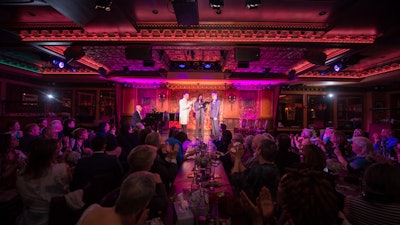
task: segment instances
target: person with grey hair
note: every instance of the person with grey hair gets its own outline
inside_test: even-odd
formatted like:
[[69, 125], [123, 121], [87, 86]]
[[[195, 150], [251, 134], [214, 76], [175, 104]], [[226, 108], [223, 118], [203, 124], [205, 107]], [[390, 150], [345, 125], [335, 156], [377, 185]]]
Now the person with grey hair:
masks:
[[355, 156], [352, 160], [348, 161], [346, 160], [339, 149], [335, 149], [334, 153], [337, 157], [339, 162], [342, 164], [345, 169], [351, 172], [352, 171], [364, 170], [373, 162], [374, 158], [373, 144], [371, 140], [365, 137], [359, 136], [353, 138], [353, 141], [351, 146], [352, 150], [355, 155]]
[[77, 224], [78, 225], [106, 225], [110, 224], [119, 225], [131, 224], [138, 225], [143, 225], [148, 217], [149, 209], [146, 209], [156, 192], [156, 182], [153, 174], [146, 171], [139, 171], [131, 174], [124, 180], [121, 186], [118, 199], [113, 207], [103, 207], [98, 204], [91, 205], [82, 215]]
[[[128, 163], [130, 167], [130, 174], [138, 171], [151, 171], [152, 167], [157, 156], [157, 148], [151, 145], [138, 145], [129, 153], [128, 158]], [[156, 193], [152, 199], [149, 205], [150, 211], [149, 218], [155, 218], [166, 212], [168, 205], [168, 195], [166, 187], [162, 181], [160, 174], [152, 171], [156, 184]]]
[[250, 168], [246, 168], [243, 164], [241, 160], [244, 153], [244, 148], [242, 144], [235, 146], [234, 159], [234, 165], [232, 169], [231, 179], [231, 183], [236, 194], [243, 190], [249, 197], [254, 203], [256, 199], [263, 186], [266, 186], [271, 192], [272, 198], [276, 199], [277, 188], [279, 183], [280, 177], [280, 172], [278, 167], [274, 162], [278, 152], [277, 146], [275, 142], [271, 140], [267, 139], [263, 139], [257, 144], [259, 144], [254, 150], [258, 164]]
[[142, 106], [140, 105], [136, 105], [135, 110], [135, 111], [132, 116], [132, 127], [134, 127], [137, 123], [141, 123], [143, 119], [141, 114], [142, 108]]
[[[172, 148], [169, 144], [161, 144], [161, 137], [159, 133], [155, 132], [152, 132], [146, 135], [145, 144], [155, 146], [157, 149], [157, 153], [154, 162], [150, 171], [154, 172], [159, 174], [165, 186], [168, 193], [169, 193], [171, 189], [177, 173], [178, 171], [178, 167], [176, 159], [177, 149]], [[160, 156], [166, 154], [165, 159]]]

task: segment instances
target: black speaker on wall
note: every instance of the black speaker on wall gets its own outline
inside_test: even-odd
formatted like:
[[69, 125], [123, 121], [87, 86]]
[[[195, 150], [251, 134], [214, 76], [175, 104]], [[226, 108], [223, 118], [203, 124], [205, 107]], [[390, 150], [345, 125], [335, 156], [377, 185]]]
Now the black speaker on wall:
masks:
[[198, 4], [197, 0], [173, 0], [172, 3], [177, 21], [178, 25], [190, 26], [193, 25], [199, 25], [199, 19]]
[[152, 48], [151, 46], [143, 45], [138, 45], [136, 46], [127, 46], [125, 49], [125, 53], [126, 59], [139, 60], [151, 60], [152, 58]]
[[259, 61], [260, 59], [260, 49], [258, 48], [235, 48], [234, 51], [235, 60], [238, 61]]
[[68, 64], [75, 60], [79, 60], [81, 58], [85, 55], [84, 49], [80, 46], [70, 46], [66, 48], [66, 49], [63, 53], [63, 54], [66, 59], [66, 63]]

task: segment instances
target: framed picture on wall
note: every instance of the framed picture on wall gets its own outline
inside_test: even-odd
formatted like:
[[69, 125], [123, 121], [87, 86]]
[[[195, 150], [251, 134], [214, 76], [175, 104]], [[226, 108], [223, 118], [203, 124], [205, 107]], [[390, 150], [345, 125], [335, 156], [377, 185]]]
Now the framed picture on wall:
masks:
[[151, 98], [145, 97], [143, 97], [142, 100], [142, 105], [150, 105], [151, 103]]
[[22, 95], [22, 105], [27, 106], [37, 106], [38, 104], [38, 95], [34, 94], [30, 94], [24, 93]]
[[253, 108], [255, 105], [255, 101], [252, 99], [244, 99], [244, 103], [243, 104], [245, 108]]

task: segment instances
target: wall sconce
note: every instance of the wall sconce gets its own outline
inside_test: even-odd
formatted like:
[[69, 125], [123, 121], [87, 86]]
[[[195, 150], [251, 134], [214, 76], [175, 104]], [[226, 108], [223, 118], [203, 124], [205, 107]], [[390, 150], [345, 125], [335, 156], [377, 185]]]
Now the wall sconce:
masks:
[[160, 93], [158, 96], [159, 101], [161, 102], [161, 103], [163, 109], [163, 104], [166, 99], [166, 94], [164, 93]]
[[230, 94], [228, 97], [228, 100], [231, 105], [231, 109], [232, 111], [232, 106], [233, 104], [236, 100], [236, 96], [234, 94]]

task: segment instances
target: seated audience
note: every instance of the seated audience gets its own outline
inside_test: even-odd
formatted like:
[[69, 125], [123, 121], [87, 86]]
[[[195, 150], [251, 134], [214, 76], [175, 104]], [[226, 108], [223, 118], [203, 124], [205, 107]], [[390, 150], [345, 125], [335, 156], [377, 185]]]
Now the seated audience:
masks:
[[176, 151], [178, 152], [176, 158], [178, 166], [179, 167], [181, 166], [184, 159], [185, 151], [184, 146], [183, 148], [183, 143], [187, 141], [188, 139], [187, 135], [186, 133], [182, 131], [178, 131], [174, 136], [166, 139], [165, 142], [167, 144], [173, 149], [172, 151], [176, 152]]
[[300, 158], [299, 154], [292, 152], [291, 139], [289, 135], [290, 134], [282, 133], [277, 136], [276, 140], [278, 147], [278, 153], [275, 162], [277, 165], [279, 169], [281, 174], [285, 174], [285, 168], [292, 167], [296, 164], [300, 164]]
[[149, 213], [149, 209], [146, 209], [150, 201], [154, 196], [156, 183], [153, 174], [146, 171], [141, 171], [130, 174], [124, 181], [121, 186], [118, 199], [113, 207], [103, 207], [97, 204], [91, 205], [82, 215], [77, 224], [78, 225], [144, 225]]
[[5, 190], [15, 189], [17, 176], [18, 171], [24, 168], [26, 159], [26, 155], [21, 151], [15, 148], [18, 146], [18, 139], [10, 134], [1, 134], [0, 137], [0, 192], [7, 191]]
[[368, 167], [365, 172], [362, 180], [363, 186], [362, 195], [358, 196], [347, 196], [345, 200], [344, 213], [352, 225], [374, 225], [378, 224], [393, 225], [398, 225], [400, 221], [400, 168], [387, 163], [375, 163]]
[[17, 221], [17, 225], [44, 225], [48, 224], [50, 202], [53, 197], [65, 195], [69, 189], [69, 184], [71, 180], [71, 175], [68, 164], [56, 162], [60, 149], [59, 142], [55, 139], [49, 139], [39, 138], [33, 142], [26, 162], [26, 167], [17, 178], [17, 189], [23, 201], [23, 210]]
[[102, 136], [96, 136], [92, 141], [93, 155], [83, 158], [79, 159], [77, 164], [74, 170], [73, 177], [71, 184], [71, 190], [75, 190], [84, 188], [94, 176], [99, 175], [105, 174], [109, 173], [114, 175], [114, 182], [115, 180], [114, 188], [119, 185], [123, 175], [123, 171], [122, 166], [119, 161], [117, 157], [113, 155], [109, 155], [105, 153], [106, 145], [106, 138]]
[[232, 169], [231, 179], [233, 188], [234, 188], [237, 194], [240, 191], [244, 190], [253, 202], [255, 202], [255, 200], [261, 190], [262, 187], [265, 186], [269, 188], [272, 194], [272, 197], [275, 201], [280, 175], [279, 169], [274, 162], [278, 152], [277, 147], [275, 142], [267, 139], [263, 139], [265, 140], [260, 141], [260, 145], [255, 148], [255, 152], [257, 157], [258, 163], [257, 165], [251, 168], [246, 168], [242, 163], [241, 158], [244, 153], [243, 145], [238, 145], [234, 154], [234, 166]]
[[[341, 212], [338, 203], [338, 199], [334, 188], [326, 177], [319, 171], [305, 169], [297, 171], [292, 171], [285, 174], [280, 181], [277, 195], [277, 203], [274, 199], [269, 189], [265, 187], [262, 188], [256, 203], [252, 201], [244, 191], [240, 192], [243, 208], [252, 220], [253, 225], [273, 224], [310, 225], [329, 225], [350, 224], [344, 218]], [[277, 216], [275, 207], [281, 207], [282, 213]]]
[[30, 144], [36, 139], [40, 137], [40, 129], [38, 124], [34, 123], [30, 123], [25, 126], [25, 135], [19, 139], [19, 146], [18, 148], [26, 154], [29, 152]]
[[[156, 147], [149, 145], [139, 145], [134, 148], [131, 152], [128, 157], [128, 163], [130, 166], [130, 173], [141, 171], [150, 171], [157, 155], [157, 151]], [[157, 173], [153, 173], [154, 178], [156, 185], [156, 192], [149, 204], [150, 213], [148, 218], [155, 218], [166, 212], [168, 205], [168, 194], [165, 186], [161, 179], [160, 175]]]
[[352, 145], [352, 150], [355, 155], [355, 157], [349, 161], [347, 161], [340, 150], [340, 149], [336, 148], [334, 152], [337, 156], [338, 160], [342, 165], [348, 172], [357, 176], [360, 176], [365, 170], [365, 169], [375, 161], [373, 148], [372, 143], [369, 138], [358, 136], [360, 137], [354, 137], [353, 140], [351, 147]]
[[[157, 132], [152, 132], [147, 135], [145, 140], [145, 144], [153, 146], [157, 148], [157, 153], [154, 162], [150, 171], [159, 174], [167, 190], [169, 194], [178, 171], [178, 167], [176, 157], [177, 153], [178, 153], [176, 148], [175, 150], [168, 145], [164, 145], [162, 150], [161, 141], [161, 135]], [[160, 155], [159, 152], [165, 152], [166, 156], [164, 160]]]
[[23, 135], [23, 131], [20, 130], [20, 125], [19, 121], [15, 120], [8, 122], [7, 125], [8, 130], [5, 132], [8, 133], [15, 137], [19, 140]]
[[120, 131], [117, 135], [116, 137], [117, 143], [117, 145], [121, 147], [121, 154], [119, 158], [124, 167], [124, 169], [128, 169], [127, 162], [127, 157], [132, 149], [138, 145], [138, 133], [134, 133], [131, 124], [127, 122], [121, 124]]
[[376, 153], [383, 156], [387, 158], [392, 158], [396, 159], [397, 155], [394, 149], [395, 146], [399, 143], [398, 138], [394, 137], [391, 129], [383, 128], [379, 136], [375, 136], [373, 146]]
[[110, 155], [114, 155], [118, 157], [119, 157], [122, 151], [121, 147], [119, 146], [118, 146], [115, 133], [115, 126], [111, 127], [109, 123], [107, 122], [100, 122], [97, 128], [96, 136], [101, 136], [106, 137], [106, 143], [107, 143], [105, 152]]

